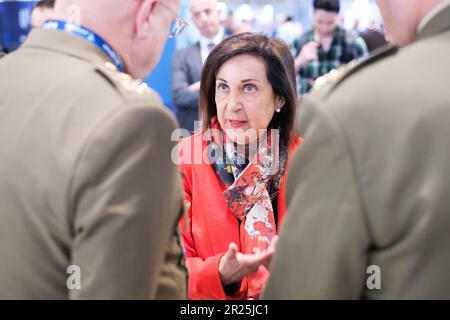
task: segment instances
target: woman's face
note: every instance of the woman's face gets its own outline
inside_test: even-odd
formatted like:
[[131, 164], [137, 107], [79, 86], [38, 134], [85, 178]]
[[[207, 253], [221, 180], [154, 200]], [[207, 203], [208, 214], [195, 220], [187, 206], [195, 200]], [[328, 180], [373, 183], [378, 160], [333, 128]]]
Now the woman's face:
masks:
[[284, 103], [281, 99], [275, 97], [273, 91], [272, 87], [266, 76], [266, 68], [263, 60], [253, 56], [247, 55], [241, 55], [233, 58], [224, 63], [219, 70], [216, 79], [216, 91], [215, 100], [217, 108], [218, 120], [222, 128], [230, 139], [239, 144], [247, 144], [255, 139], [263, 133], [259, 130], [266, 130], [275, 113], [276, 107], [281, 108]]

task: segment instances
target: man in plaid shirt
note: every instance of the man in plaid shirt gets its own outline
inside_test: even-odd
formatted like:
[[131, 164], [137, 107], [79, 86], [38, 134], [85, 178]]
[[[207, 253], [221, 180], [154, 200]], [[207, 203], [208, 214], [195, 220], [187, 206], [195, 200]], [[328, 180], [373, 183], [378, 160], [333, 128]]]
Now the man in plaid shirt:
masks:
[[298, 86], [300, 95], [306, 94], [312, 87], [316, 79], [339, 67], [341, 65], [365, 56], [368, 52], [363, 39], [359, 37], [357, 38], [352, 37], [350, 33], [338, 26], [340, 5], [339, 0], [314, 0], [314, 15], [313, 17], [314, 29], [309, 31], [294, 42], [295, 61], [295, 65], [299, 80]]

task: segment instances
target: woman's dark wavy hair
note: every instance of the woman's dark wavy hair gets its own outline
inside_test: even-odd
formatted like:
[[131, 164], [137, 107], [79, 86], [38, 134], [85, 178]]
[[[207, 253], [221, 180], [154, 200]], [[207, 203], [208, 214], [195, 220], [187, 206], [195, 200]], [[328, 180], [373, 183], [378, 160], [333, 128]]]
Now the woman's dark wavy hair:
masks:
[[268, 129], [280, 129], [280, 137], [282, 142], [288, 145], [294, 133], [294, 125], [295, 117], [298, 101], [295, 70], [294, 63], [294, 59], [288, 47], [282, 40], [275, 38], [270, 38], [263, 34], [245, 33], [230, 36], [215, 47], [208, 57], [203, 68], [201, 77], [200, 100], [200, 111], [202, 118], [202, 128], [204, 133], [211, 125], [211, 121], [217, 114], [217, 109], [215, 101], [216, 80], [217, 74], [221, 66], [227, 61], [237, 56], [244, 55], [248, 55], [256, 57], [264, 61], [266, 68], [266, 74], [275, 95], [284, 98], [285, 104], [280, 113], [275, 113], [269, 125]]

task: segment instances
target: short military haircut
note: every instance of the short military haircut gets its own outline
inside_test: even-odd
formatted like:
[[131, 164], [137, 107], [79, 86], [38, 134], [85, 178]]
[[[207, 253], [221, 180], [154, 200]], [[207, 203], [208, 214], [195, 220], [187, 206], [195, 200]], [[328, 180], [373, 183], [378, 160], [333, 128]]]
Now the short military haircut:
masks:
[[35, 6], [35, 8], [50, 8], [50, 9], [54, 8], [55, 2], [55, 0], [42, 0], [38, 2], [37, 2]]
[[323, 10], [329, 12], [339, 13], [340, 9], [340, 1], [338, 0], [314, 0], [313, 4], [314, 10]]

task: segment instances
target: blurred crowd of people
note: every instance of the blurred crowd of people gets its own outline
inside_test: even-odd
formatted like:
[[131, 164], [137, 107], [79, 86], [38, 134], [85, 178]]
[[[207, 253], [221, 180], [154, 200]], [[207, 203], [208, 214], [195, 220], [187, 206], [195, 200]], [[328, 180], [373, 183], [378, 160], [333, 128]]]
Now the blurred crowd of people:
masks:
[[[310, 91], [317, 79], [347, 63], [353, 60], [367, 57], [370, 53], [387, 44], [383, 31], [374, 21], [366, 31], [360, 32], [357, 25], [351, 30], [346, 30], [341, 26], [340, 1], [319, 1], [312, 2], [313, 12], [313, 27], [309, 30], [304, 30], [302, 24], [295, 21], [292, 15], [278, 16], [278, 20], [269, 31], [264, 30], [267, 36], [280, 38], [286, 43], [295, 58], [298, 92], [301, 97]], [[200, 34], [200, 39], [186, 48], [181, 49], [176, 52], [173, 61], [171, 81], [172, 98], [180, 126], [190, 132], [195, 132], [195, 122], [200, 120], [198, 111], [199, 101], [200, 76], [203, 64], [211, 50], [226, 37], [243, 32], [253, 32], [257, 30], [253, 18], [246, 20], [238, 19], [237, 26], [231, 10], [225, 20], [221, 20], [221, 9], [216, 0], [195, 0], [190, 2], [190, 12], [191, 20]]]
[[[239, 13], [239, 18], [235, 19], [235, 14], [231, 9], [224, 15], [224, 9], [217, 0], [194, 0], [189, 3], [189, 19], [198, 32], [199, 39], [186, 47], [179, 49], [173, 57], [171, 77], [171, 98], [180, 127], [192, 133], [197, 129], [194, 124], [199, 121], [199, 100], [200, 78], [202, 67], [210, 51], [219, 43], [228, 36], [245, 32], [253, 32], [262, 31], [270, 37], [277, 37], [285, 41], [295, 58], [295, 64], [297, 75], [297, 86], [300, 97], [309, 92], [317, 79], [351, 61], [357, 59], [365, 58], [371, 53], [387, 44], [386, 35], [382, 26], [373, 19], [366, 31], [359, 31], [359, 18], [355, 18], [353, 29], [347, 30], [343, 27], [343, 19], [340, 13], [340, 1], [312, 1], [313, 14], [312, 18], [313, 24], [311, 29], [305, 30], [302, 24], [294, 19], [293, 15], [278, 14], [275, 21], [268, 23], [270, 29], [258, 27], [249, 7], [249, 12]], [[33, 28], [38, 27], [51, 17], [54, 0], [45, 0], [37, 3], [31, 15], [31, 23]]]
[[[232, 16], [221, 20], [218, 0], [190, 0], [190, 20], [201, 35], [198, 41], [174, 52], [171, 76], [171, 89], [178, 122], [157, 93], [141, 81], [157, 66], [168, 38], [178, 37], [189, 23], [179, 12], [180, 0], [136, 0], [43, 0], [32, 11], [33, 30], [20, 49], [0, 59], [0, 145], [4, 149], [0, 161], [0, 299], [269, 299], [450, 298], [449, 203], [450, 154], [447, 138], [450, 134], [450, 96], [447, 89], [450, 72], [450, 0], [377, 0], [389, 34], [384, 34], [373, 24], [361, 34], [357, 23], [351, 31], [342, 26], [340, 0], [312, 0], [312, 29], [305, 29], [290, 16], [269, 32], [254, 32], [252, 18], [234, 26]], [[372, 285], [367, 278], [369, 270], [375, 270]]]

